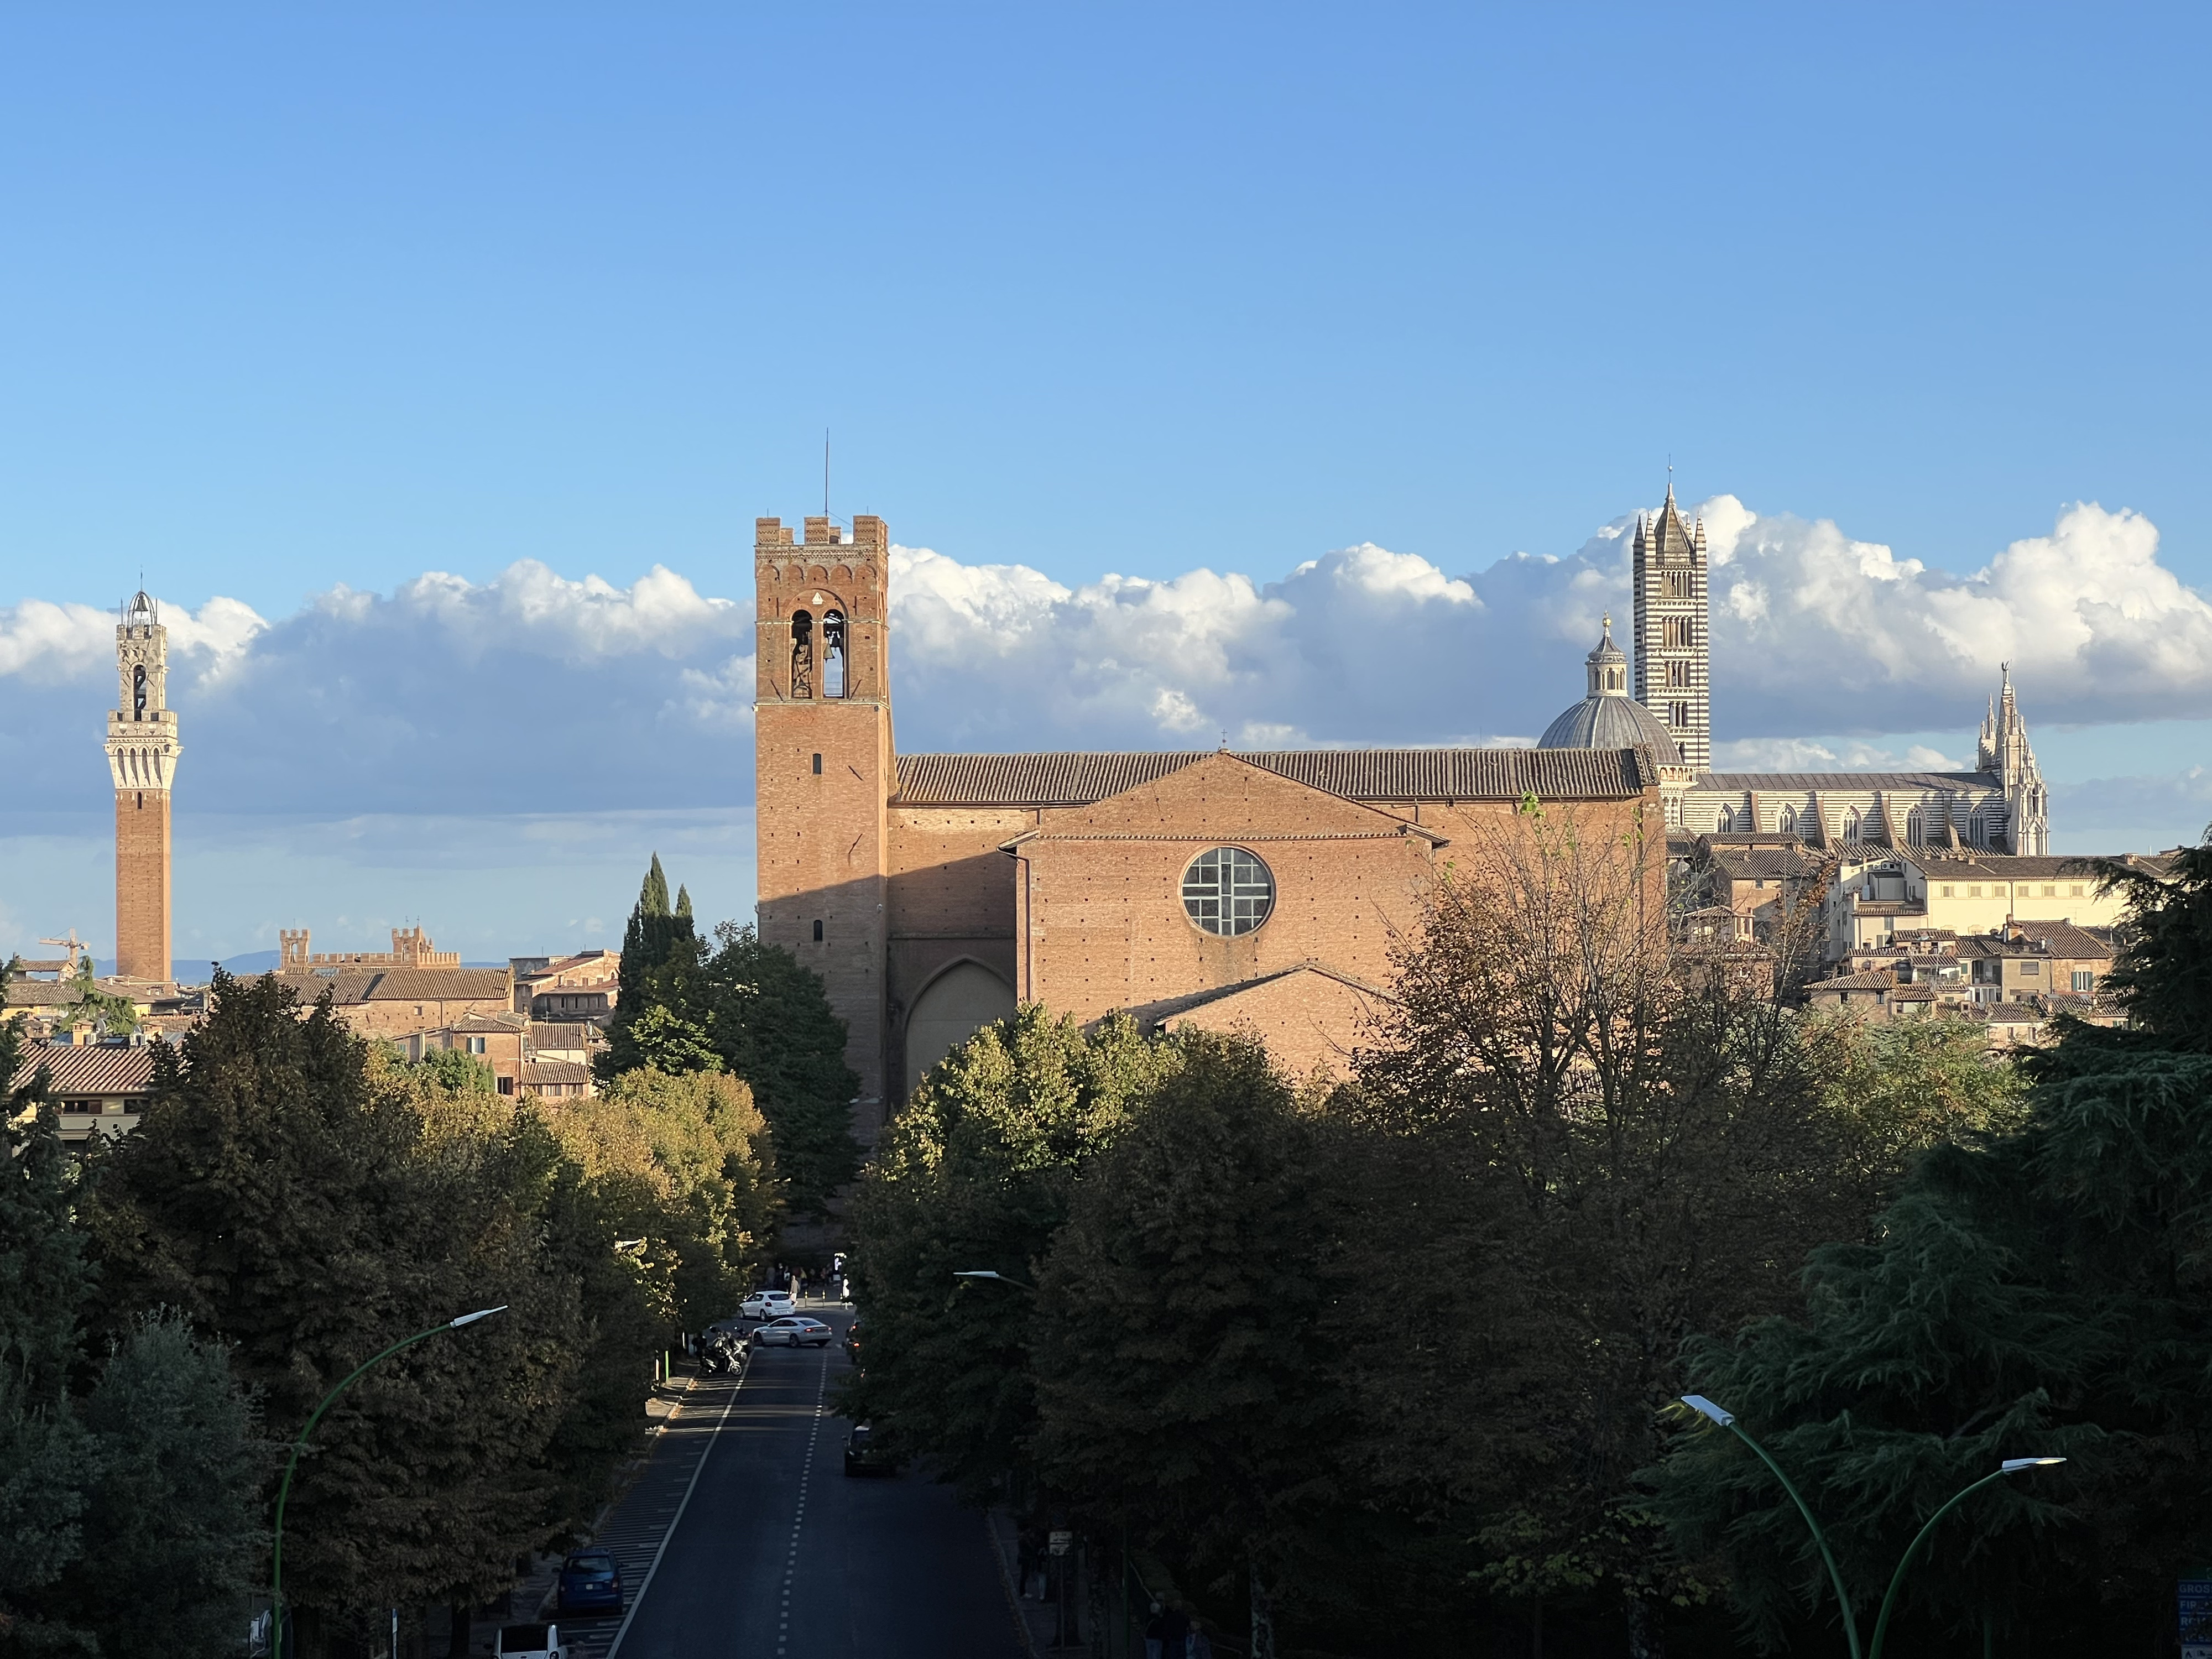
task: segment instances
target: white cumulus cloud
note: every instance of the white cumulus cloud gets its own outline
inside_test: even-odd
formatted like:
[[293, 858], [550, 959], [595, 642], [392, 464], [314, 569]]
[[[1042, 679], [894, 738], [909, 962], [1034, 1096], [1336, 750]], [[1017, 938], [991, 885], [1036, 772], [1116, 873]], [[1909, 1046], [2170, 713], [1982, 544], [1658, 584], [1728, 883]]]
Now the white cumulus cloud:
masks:
[[[1451, 572], [1419, 552], [1364, 544], [1281, 563], [1281, 575], [1197, 568], [1162, 580], [1109, 574], [1073, 586], [1020, 565], [968, 564], [939, 550], [892, 550], [891, 646], [899, 740], [907, 750], [1327, 745], [1523, 741], [1583, 693], [1582, 660], [1608, 610], [1626, 638], [1632, 513], [1563, 555], [1517, 553], [1477, 571]], [[682, 809], [741, 805], [750, 797], [751, 595], [714, 595], [662, 566], [624, 587], [522, 560], [482, 583], [431, 571], [383, 594], [335, 587], [274, 621], [232, 599], [167, 606], [185, 747], [183, 794], [247, 809], [336, 815]], [[2156, 528], [2141, 514], [2085, 502], [2059, 512], [2050, 533], [1995, 550], [1978, 569], [1952, 574], [1902, 550], [1720, 495], [1698, 505], [1713, 555], [1715, 708], [1722, 761], [1738, 767], [1957, 766], [1971, 755], [1974, 722], [2007, 662], [2032, 726], [2212, 714], [2212, 605], [2160, 562]], [[31, 598], [0, 611], [0, 759], [15, 801], [90, 809], [107, 786], [97, 739], [112, 684], [113, 613], [67, 599]], [[1958, 734], [1928, 749], [1872, 740], [1896, 732]]]

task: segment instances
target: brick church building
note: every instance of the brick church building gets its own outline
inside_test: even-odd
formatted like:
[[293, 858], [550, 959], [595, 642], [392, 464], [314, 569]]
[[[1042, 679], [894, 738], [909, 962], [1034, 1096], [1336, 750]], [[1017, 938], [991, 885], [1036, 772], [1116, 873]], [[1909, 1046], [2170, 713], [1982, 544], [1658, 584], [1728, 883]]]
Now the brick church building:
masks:
[[854, 1129], [866, 1141], [927, 1068], [973, 1031], [1031, 1000], [1086, 1021], [1122, 1009], [1152, 1030], [1188, 1023], [1255, 1030], [1293, 1075], [1339, 1063], [1391, 980], [1393, 940], [1415, 922], [1421, 894], [1458, 836], [1507, 817], [1525, 797], [1580, 805], [1613, 823], [1664, 837], [1661, 769], [1648, 747], [900, 755], [894, 745], [887, 616], [889, 538], [880, 518], [856, 515], [848, 538], [829, 518], [806, 518], [801, 538], [774, 517], [757, 521], [758, 931], [820, 973], [849, 1034], [848, 1060], [862, 1080]]

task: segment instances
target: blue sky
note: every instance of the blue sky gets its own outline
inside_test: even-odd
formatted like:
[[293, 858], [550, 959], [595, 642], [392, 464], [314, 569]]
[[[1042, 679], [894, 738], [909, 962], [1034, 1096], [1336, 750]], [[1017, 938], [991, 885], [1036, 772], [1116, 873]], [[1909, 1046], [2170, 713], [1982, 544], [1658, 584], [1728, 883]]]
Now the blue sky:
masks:
[[[1607, 528], [1657, 497], [1670, 456], [1685, 500], [1738, 502], [1778, 564], [1746, 588], [1859, 573], [1785, 630], [1746, 617], [1716, 702], [1723, 742], [1960, 757], [1996, 653], [2039, 664], [2021, 690], [2075, 842], [2170, 844], [2212, 817], [2212, 663], [2196, 647], [2212, 574], [2208, 448], [2206, 12], [2201, 8], [1190, 8], [606, 9], [18, 9], [0, 22], [0, 950], [59, 927], [110, 932], [97, 731], [108, 689], [81, 616], [146, 584], [202, 629], [180, 682], [179, 954], [252, 951], [301, 919], [341, 945], [411, 916], [476, 956], [608, 939], [656, 836], [690, 849], [703, 908], [750, 907], [750, 741], [736, 662], [749, 646], [714, 601], [745, 601], [750, 518], [818, 504], [822, 429], [835, 428], [834, 507], [883, 514], [919, 564], [908, 745], [1187, 743], [1202, 728], [1326, 743], [1526, 737], [1578, 684], [1583, 612], [1610, 592]], [[1112, 610], [1162, 653], [1151, 680], [1075, 699], [1029, 731], [983, 718], [1002, 690], [966, 672], [1015, 617], [1037, 650], [1019, 666], [1093, 685]], [[1389, 592], [1480, 653], [1319, 648], [1334, 629], [1387, 625], [1342, 596]], [[1936, 593], [1877, 640], [1854, 618], [1907, 587]], [[1967, 637], [1933, 632], [1951, 593], [1996, 593]], [[1869, 546], [1933, 575], [1866, 577]], [[1204, 574], [1246, 576], [1259, 609], [1247, 614]], [[2124, 587], [2121, 621], [2060, 625]], [[1245, 672], [1288, 640], [1301, 674]], [[658, 567], [694, 597], [636, 600]], [[1413, 566], [1326, 561], [1366, 545]], [[1329, 677], [1394, 689], [1369, 707]]]

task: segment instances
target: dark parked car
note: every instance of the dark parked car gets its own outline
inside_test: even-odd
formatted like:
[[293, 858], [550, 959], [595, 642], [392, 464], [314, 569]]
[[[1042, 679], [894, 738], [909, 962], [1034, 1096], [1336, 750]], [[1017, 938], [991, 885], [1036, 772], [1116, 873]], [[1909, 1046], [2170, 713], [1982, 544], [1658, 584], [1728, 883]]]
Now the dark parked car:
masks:
[[558, 1609], [563, 1613], [595, 1611], [620, 1612], [623, 1604], [623, 1589], [619, 1565], [611, 1553], [604, 1549], [585, 1549], [568, 1554], [561, 1571], [558, 1591]]
[[855, 1424], [848, 1434], [844, 1451], [844, 1474], [848, 1476], [868, 1474], [896, 1474], [902, 1462], [896, 1454], [878, 1441], [869, 1423]]

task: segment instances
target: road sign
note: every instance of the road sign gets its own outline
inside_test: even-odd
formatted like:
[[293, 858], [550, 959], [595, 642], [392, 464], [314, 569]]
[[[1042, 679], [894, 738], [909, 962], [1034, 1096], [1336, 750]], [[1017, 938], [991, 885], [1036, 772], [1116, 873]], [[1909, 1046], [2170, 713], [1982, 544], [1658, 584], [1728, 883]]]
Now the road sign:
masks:
[[2178, 1618], [2181, 1659], [2212, 1659], [2212, 1577], [2178, 1580]]
[[[1064, 1555], [1069, 1553], [1073, 1543], [1073, 1534], [1071, 1530], [1057, 1529], [1051, 1532], [1048, 1538], [1048, 1548], [1051, 1554], [1057, 1556]], [[2208, 1652], [2203, 1659], [2212, 1659], [2212, 1652]]]

